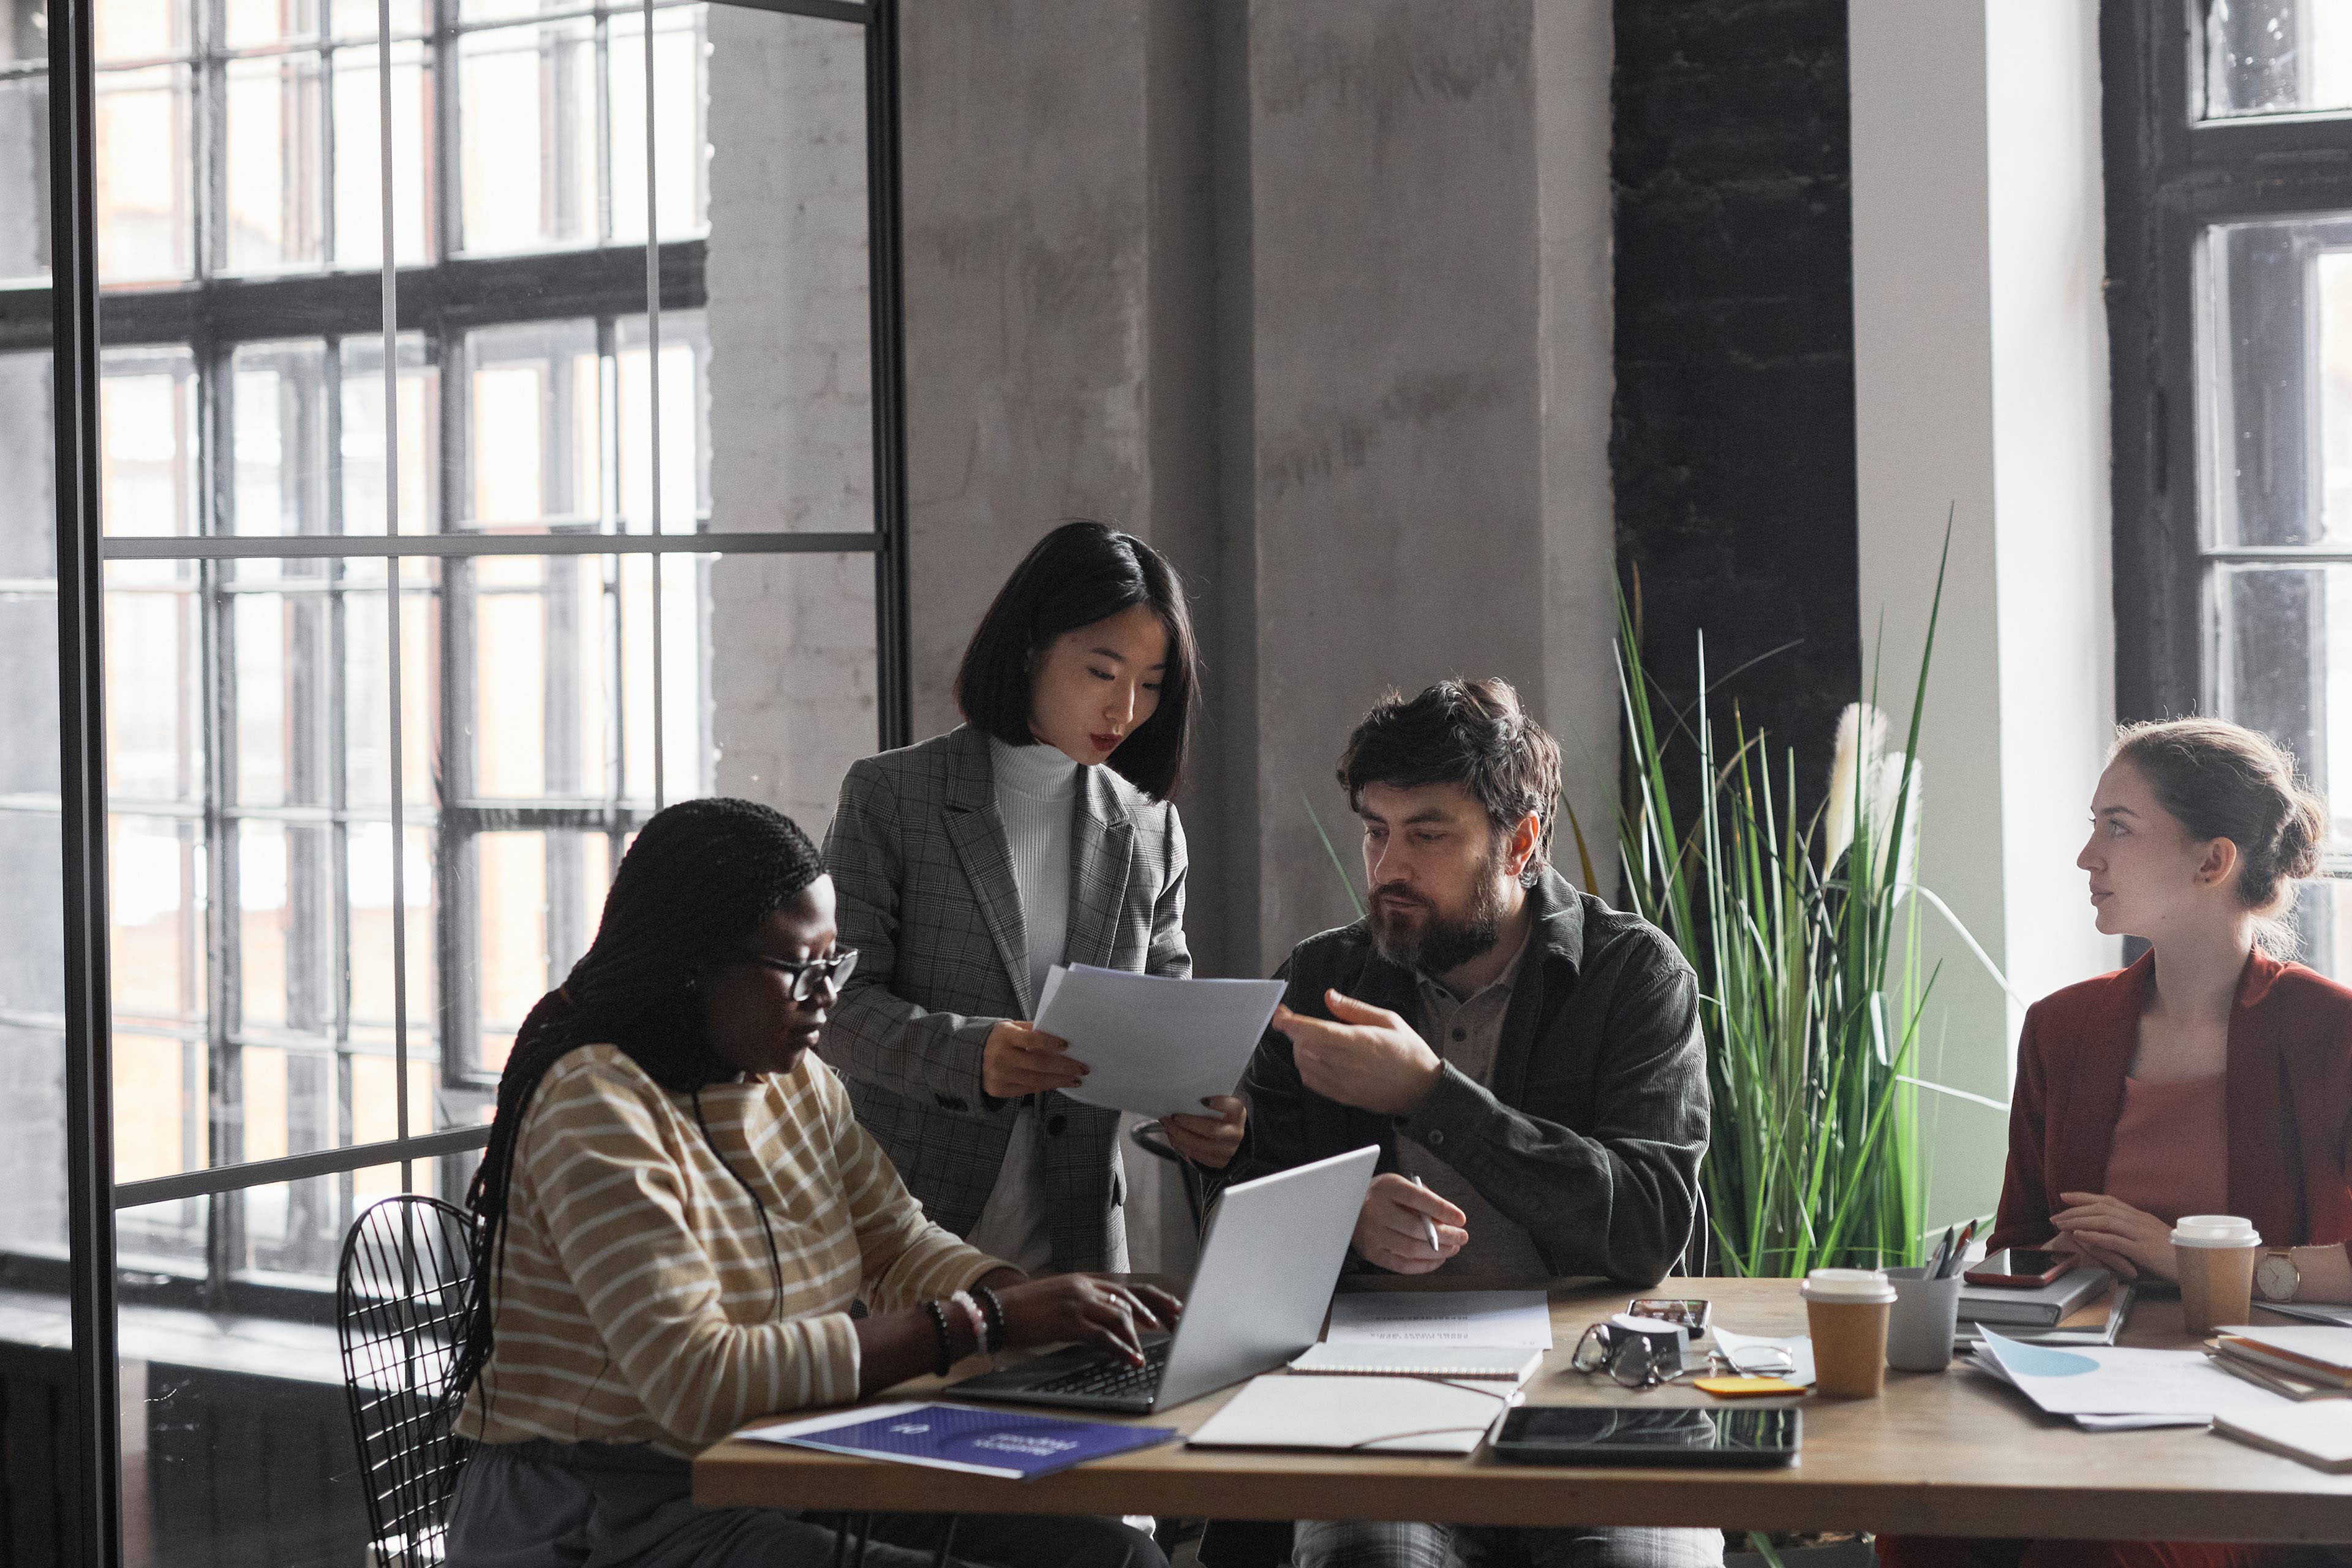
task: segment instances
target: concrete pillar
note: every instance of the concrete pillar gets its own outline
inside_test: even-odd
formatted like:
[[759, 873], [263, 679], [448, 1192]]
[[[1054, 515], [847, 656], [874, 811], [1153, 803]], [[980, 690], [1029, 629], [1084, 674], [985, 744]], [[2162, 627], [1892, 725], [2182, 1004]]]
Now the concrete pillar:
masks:
[[1347, 731], [1385, 688], [1413, 690], [1444, 675], [1503, 675], [1562, 736], [1588, 823], [1606, 821], [1616, 762], [1609, 646], [1611, 525], [1605, 458], [1609, 327], [1606, 279], [1606, 12], [1488, 0], [1434, 6], [1401, 0], [1286, 0], [1227, 20], [1229, 111], [1245, 117], [1245, 168], [1222, 167], [1219, 216], [1243, 237], [1225, 240], [1223, 311], [1246, 311], [1247, 332], [1230, 325], [1223, 376], [1227, 555], [1248, 555], [1221, 598], [1227, 653], [1251, 672], [1240, 700], [1256, 727], [1246, 790], [1229, 789], [1231, 817], [1255, 824], [1256, 955], [1269, 965], [1306, 935], [1352, 918], [1348, 890], [1318, 837], [1309, 801], [1359, 882], [1354, 829], [1331, 773]]
[[[1948, 510], [1956, 521], [1920, 752], [1926, 766], [1920, 880], [1944, 897], [2027, 999], [2114, 965], [2117, 945], [2094, 931], [2081, 873], [2072, 867], [2114, 714], [2107, 458], [2107, 358], [2102, 302], [2103, 205], [2096, 5], [2090, 0], [1987, 0], [1930, 7], [1852, 0], [1852, 59], [1860, 607], [1864, 641], [1885, 650], [1881, 690], [1898, 728], [1906, 723]], [[1926, 929], [1939, 1016], [1924, 1076], [1998, 1099], [2007, 1098], [2021, 1011], [1932, 915]], [[1998, 1112], [1928, 1094], [1922, 1114], [1941, 1114], [1930, 1219], [1937, 1223], [1990, 1210], [2000, 1190], [2004, 1130]]]

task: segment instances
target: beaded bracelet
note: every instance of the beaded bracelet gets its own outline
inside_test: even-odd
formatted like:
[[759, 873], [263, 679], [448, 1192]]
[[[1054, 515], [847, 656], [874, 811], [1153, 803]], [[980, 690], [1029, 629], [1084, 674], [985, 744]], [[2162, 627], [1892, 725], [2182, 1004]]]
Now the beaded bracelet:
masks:
[[949, 1299], [950, 1303], [962, 1312], [972, 1331], [975, 1351], [984, 1352], [990, 1349], [986, 1319], [974, 1299], [968, 1291], [959, 1290]]
[[978, 1300], [987, 1320], [988, 1332], [986, 1349], [992, 1353], [1003, 1349], [1005, 1342], [1005, 1319], [1002, 1302], [993, 1289], [982, 1284], [974, 1284], [971, 1292]]
[[952, 1368], [953, 1359], [946, 1307], [939, 1300], [927, 1300], [921, 1304], [931, 1317], [938, 1342], [938, 1356], [934, 1370], [937, 1375], [946, 1376]]

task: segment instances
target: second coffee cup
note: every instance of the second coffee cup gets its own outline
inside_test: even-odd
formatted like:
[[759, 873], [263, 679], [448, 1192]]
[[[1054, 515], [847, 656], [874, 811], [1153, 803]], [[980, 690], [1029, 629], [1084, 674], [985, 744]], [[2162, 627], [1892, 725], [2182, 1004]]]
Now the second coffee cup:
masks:
[[1874, 1397], [1883, 1392], [1889, 1316], [1896, 1294], [1884, 1271], [1846, 1268], [1813, 1269], [1801, 1287], [1813, 1347], [1816, 1392], [1831, 1396]]
[[2179, 1220], [2171, 1237], [2187, 1331], [2201, 1337], [2221, 1327], [2245, 1323], [2251, 1314], [2253, 1273], [2263, 1247], [2263, 1238], [2250, 1221], [2238, 1215], [2186, 1215]]

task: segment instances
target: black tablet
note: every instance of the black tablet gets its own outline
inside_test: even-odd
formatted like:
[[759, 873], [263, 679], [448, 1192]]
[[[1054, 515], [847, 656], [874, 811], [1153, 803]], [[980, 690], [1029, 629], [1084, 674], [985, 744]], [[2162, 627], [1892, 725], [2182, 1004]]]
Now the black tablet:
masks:
[[1724, 1409], [1576, 1406], [1541, 1407], [1521, 1406], [1508, 1412], [1492, 1446], [1496, 1459], [1526, 1464], [1739, 1467], [1771, 1467], [1794, 1462], [1801, 1444], [1801, 1411], [1791, 1407]]

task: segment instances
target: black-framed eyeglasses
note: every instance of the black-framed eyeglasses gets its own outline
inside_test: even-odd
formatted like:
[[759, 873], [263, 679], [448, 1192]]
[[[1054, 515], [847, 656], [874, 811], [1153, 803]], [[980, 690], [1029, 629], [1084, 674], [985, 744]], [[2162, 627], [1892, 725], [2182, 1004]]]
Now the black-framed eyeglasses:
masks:
[[1577, 1371], [1590, 1374], [1604, 1371], [1622, 1388], [1640, 1390], [1656, 1386], [1680, 1369], [1662, 1367], [1647, 1336], [1623, 1331], [1604, 1321], [1589, 1325], [1572, 1353], [1570, 1363]]
[[789, 995], [794, 1002], [806, 1002], [815, 997], [822, 989], [828, 989], [837, 995], [855, 968], [860, 952], [855, 949], [837, 949], [830, 957], [803, 961], [783, 961], [749, 951], [740, 954], [744, 960], [791, 976]]

